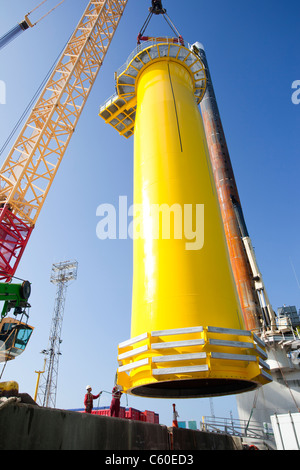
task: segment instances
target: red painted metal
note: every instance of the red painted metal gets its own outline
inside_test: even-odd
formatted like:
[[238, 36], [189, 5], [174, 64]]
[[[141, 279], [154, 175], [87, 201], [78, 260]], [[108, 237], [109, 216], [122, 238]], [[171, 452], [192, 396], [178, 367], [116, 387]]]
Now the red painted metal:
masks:
[[29, 225], [13, 213], [8, 205], [4, 205], [0, 210], [0, 281], [9, 282], [15, 273], [30, 236], [34, 227]]
[[[143, 413], [146, 422], [154, 423], [156, 422], [155, 419], [155, 412], [147, 410], [146, 409]], [[141, 417], [140, 418], [141, 420]]]
[[[152, 423], [159, 424], [159, 414], [152, 411], [147, 410], [143, 412], [134, 408], [130, 408], [120, 407], [119, 418], [123, 418], [126, 419]], [[105, 416], [111, 416], [109, 407], [104, 407], [102, 408], [96, 408], [92, 410], [92, 415]], [[84, 408], [79, 410], [73, 410], [78, 411], [81, 413], [85, 412]]]
[[128, 408], [130, 409], [126, 409], [125, 414], [126, 419], [135, 420], [139, 421], [140, 420], [140, 416], [141, 412], [139, 410], [132, 408]]

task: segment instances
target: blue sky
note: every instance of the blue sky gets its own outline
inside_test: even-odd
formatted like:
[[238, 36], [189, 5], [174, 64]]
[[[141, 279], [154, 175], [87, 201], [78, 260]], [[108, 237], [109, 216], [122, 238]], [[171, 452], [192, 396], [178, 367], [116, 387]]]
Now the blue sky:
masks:
[[[114, 92], [114, 73], [125, 61], [136, 45], [136, 37], [148, 13], [149, 0], [130, 0], [96, 82], [38, 220], [17, 272], [17, 276], [32, 281], [30, 324], [36, 327], [27, 350], [19, 359], [8, 364], [3, 379], [17, 381], [22, 392], [34, 394], [36, 375], [34, 371], [42, 368], [43, 358], [39, 351], [47, 348], [55, 297], [55, 287], [50, 282], [51, 267], [54, 262], [76, 259], [79, 263], [78, 278], [68, 289], [62, 337], [63, 341], [58, 383], [57, 408], [82, 408], [86, 384], [92, 384], [94, 391], [111, 390], [117, 365], [117, 343], [130, 338], [132, 267], [132, 240], [99, 240], [96, 235], [97, 218], [96, 209], [102, 202], [117, 205], [120, 195], [127, 196], [129, 206], [132, 202], [133, 172], [133, 140], [124, 140], [98, 117], [99, 106]], [[266, 0], [243, 2], [236, 0], [205, 2], [198, 0], [164, 0], [164, 6], [185, 40], [191, 43], [201, 41], [205, 47], [247, 225], [272, 305], [275, 310], [284, 304], [300, 306], [300, 292], [291, 262], [300, 280], [299, 213], [299, 150], [300, 106], [292, 103], [292, 83], [300, 78], [298, 45], [300, 4], [297, 0], [280, 1]], [[87, 4], [87, 0], [66, 0], [64, 4], [36, 27], [27, 31], [1, 51], [0, 78], [6, 85], [6, 104], [0, 104], [0, 148], [4, 142], [77, 24]], [[0, 0], [0, 35], [4, 34], [38, 4], [39, 0], [16, 0], [12, 2]], [[158, 411], [162, 423], [170, 425], [172, 418], [172, 400], [141, 399], [128, 396], [128, 405], [143, 410], [148, 409]], [[200, 420], [203, 415], [210, 415], [209, 399], [176, 400], [181, 420]], [[234, 397], [214, 398], [215, 415], [229, 418], [230, 410], [237, 417]], [[154, 35], [173, 35], [161, 17], [153, 17], [147, 32]], [[110, 405], [109, 394], [103, 394], [100, 405]], [[40, 14], [59, 2], [48, 0]], [[1, 156], [1, 165], [14, 141]], [[33, 13], [32, 21], [40, 16]]]

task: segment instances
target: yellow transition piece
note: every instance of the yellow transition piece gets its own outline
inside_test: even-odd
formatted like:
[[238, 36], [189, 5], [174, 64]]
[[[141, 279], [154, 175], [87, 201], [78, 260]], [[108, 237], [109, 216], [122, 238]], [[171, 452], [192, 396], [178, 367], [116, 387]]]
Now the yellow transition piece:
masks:
[[[159, 44], [154, 42], [134, 54], [117, 79], [118, 99], [130, 102], [131, 117], [134, 121], [134, 248], [131, 338], [118, 345], [118, 382], [126, 393], [142, 396], [165, 398], [186, 398], [235, 394], [253, 389], [270, 381], [264, 343], [253, 333], [246, 330], [231, 268], [217, 195], [201, 116], [198, 105], [205, 91], [205, 74], [202, 62], [189, 46], [167, 42]], [[106, 111], [102, 108], [102, 116], [112, 109], [110, 101]], [[110, 115], [107, 121], [113, 124], [116, 116]], [[135, 114], [132, 113], [132, 103], [136, 100]], [[130, 72], [134, 80], [128, 79]]]

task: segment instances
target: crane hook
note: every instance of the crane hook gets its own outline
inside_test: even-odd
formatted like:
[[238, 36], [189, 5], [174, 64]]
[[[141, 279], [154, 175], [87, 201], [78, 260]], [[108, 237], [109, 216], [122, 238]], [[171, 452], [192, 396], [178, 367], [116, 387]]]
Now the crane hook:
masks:
[[152, 0], [152, 5], [149, 9], [150, 12], [155, 14], [157, 15], [161, 14], [165, 14], [166, 13], [166, 9], [164, 9], [162, 5], [162, 1], [160, 0]]

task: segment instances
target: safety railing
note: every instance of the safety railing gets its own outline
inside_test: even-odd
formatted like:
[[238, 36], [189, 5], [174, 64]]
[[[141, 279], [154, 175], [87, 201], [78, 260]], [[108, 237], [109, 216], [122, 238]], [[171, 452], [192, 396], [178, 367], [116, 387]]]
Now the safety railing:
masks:
[[249, 421], [229, 418], [208, 417], [204, 416], [200, 425], [200, 430], [209, 432], [230, 434], [231, 435], [241, 437], [246, 437], [254, 439], [266, 439], [273, 438], [273, 431], [270, 423], [264, 423], [264, 425], [260, 425], [255, 423], [249, 423]]
[[129, 56], [126, 62], [117, 70], [116, 75], [119, 76], [124, 72], [132, 61], [134, 57], [144, 50], [145, 50], [154, 45], [163, 43], [174, 44], [174, 43], [179, 44], [188, 49], [191, 49], [191, 45], [187, 42], [183, 41], [184, 40], [180, 41], [179, 40], [178, 38], [158, 37], [160, 38], [152, 38], [149, 40], [137, 45], [137, 46], [132, 52]]

